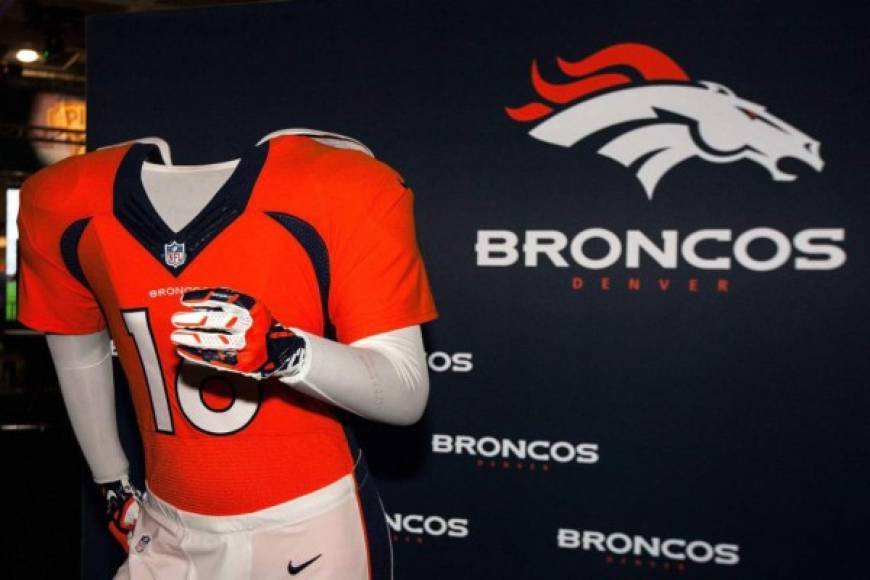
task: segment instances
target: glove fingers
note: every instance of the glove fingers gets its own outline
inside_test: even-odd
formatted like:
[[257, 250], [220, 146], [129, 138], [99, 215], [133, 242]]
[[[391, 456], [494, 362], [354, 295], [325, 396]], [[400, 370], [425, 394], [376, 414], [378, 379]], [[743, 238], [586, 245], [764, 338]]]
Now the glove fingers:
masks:
[[201, 307], [220, 308], [224, 306], [232, 306], [250, 310], [256, 302], [252, 297], [230, 289], [224, 288], [211, 288], [190, 291], [185, 293], [181, 299], [182, 304], [191, 307]]
[[141, 507], [136, 497], [130, 496], [119, 511], [117, 515], [118, 522], [120, 522], [120, 528], [127, 531], [132, 531], [133, 528], [140, 515]]
[[[279, 367], [283, 368], [287, 359], [284, 355], [292, 356], [286, 343], [294, 338], [293, 333], [276, 323], [266, 306], [249, 296], [227, 288], [211, 288], [191, 291], [183, 294], [181, 303], [192, 311], [174, 313], [170, 320], [176, 329], [171, 335], [171, 341], [176, 345], [179, 356], [191, 362], [228, 370], [244, 375], [259, 379], [274, 373]], [[247, 334], [251, 334], [250, 342], [246, 338]]]
[[177, 354], [188, 361], [198, 365], [209, 366], [210, 362], [206, 360], [202, 353], [201, 349], [194, 348], [183, 346], [179, 346], [176, 350]]
[[121, 546], [125, 552], [129, 553], [129, 543], [128, 536], [126, 531], [120, 529], [114, 522], [110, 522], [108, 525], [109, 532]]
[[241, 319], [251, 319], [250, 311], [243, 307], [233, 304], [217, 301], [209, 300], [191, 303], [183, 300], [180, 303], [195, 312], [225, 312], [237, 316]]
[[180, 345], [176, 350], [181, 357], [191, 362], [203, 365], [218, 366], [225, 368], [230, 368], [236, 364], [237, 360], [235, 351], [221, 351], [210, 349], [197, 348]]
[[240, 313], [236, 312], [197, 310], [174, 313], [171, 317], [171, 322], [176, 328], [189, 329], [198, 329], [221, 330], [233, 333], [244, 333], [250, 326], [251, 322], [250, 315], [244, 310]]
[[194, 364], [226, 370], [249, 377], [260, 378], [254, 373], [248, 373], [240, 371], [237, 367], [238, 361], [236, 357], [235, 351], [226, 352], [222, 351], [208, 350], [179, 346], [177, 352], [181, 357]]
[[171, 333], [170, 338], [173, 343], [179, 346], [183, 346], [201, 349], [210, 349], [223, 351], [232, 350], [237, 351], [244, 347], [246, 343], [244, 334], [226, 334], [210, 332], [205, 332], [193, 330], [176, 330]]

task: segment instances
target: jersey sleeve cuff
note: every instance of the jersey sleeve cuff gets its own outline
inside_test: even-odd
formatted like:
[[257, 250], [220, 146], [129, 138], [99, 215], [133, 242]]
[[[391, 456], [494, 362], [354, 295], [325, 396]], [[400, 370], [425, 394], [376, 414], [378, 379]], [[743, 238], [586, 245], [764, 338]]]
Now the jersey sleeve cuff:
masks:
[[105, 329], [106, 325], [104, 321], [95, 324], [83, 325], [74, 325], [62, 321], [46, 319], [24, 313], [19, 312], [18, 321], [23, 325], [33, 330], [44, 333], [78, 335], [95, 333]]
[[345, 328], [338, 327], [337, 332], [339, 341], [346, 344], [351, 344], [356, 341], [373, 335], [388, 332], [402, 328], [426, 323], [438, 318], [438, 312], [435, 308], [413, 315], [403, 315], [390, 318], [381, 318], [374, 322], [366, 324], [361, 324]]

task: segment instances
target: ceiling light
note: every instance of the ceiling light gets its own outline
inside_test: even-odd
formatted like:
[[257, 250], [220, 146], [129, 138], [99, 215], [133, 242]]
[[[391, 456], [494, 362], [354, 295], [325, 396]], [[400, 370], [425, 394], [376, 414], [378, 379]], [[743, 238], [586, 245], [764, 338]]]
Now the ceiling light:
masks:
[[24, 63], [32, 63], [39, 60], [39, 53], [31, 48], [22, 48], [17, 51], [15, 56], [18, 61]]

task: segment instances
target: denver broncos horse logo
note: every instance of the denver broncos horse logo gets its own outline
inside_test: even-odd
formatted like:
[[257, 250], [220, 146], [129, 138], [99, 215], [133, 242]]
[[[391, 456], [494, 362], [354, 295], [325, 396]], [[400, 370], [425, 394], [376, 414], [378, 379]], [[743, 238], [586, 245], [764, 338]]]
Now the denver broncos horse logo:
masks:
[[706, 81], [693, 82], [679, 65], [661, 51], [646, 45], [628, 43], [611, 46], [575, 63], [557, 59], [559, 69], [573, 80], [560, 84], [549, 83], [541, 77], [536, 61], [532, 62], [532, 83], [538, 94], [550, 104], [535, 102], [505, 110], [512, 119], [522, 122], [540, 121], [528, 132], [533, 138], [567, 148], [604, 129], [624, 126], [625, 131], [601, 147], [597, 152], [635, 170], [650, 200], [660, 179], [676, 165], [692, 157], [699, 157], [712, 163], [730, 163], [746, 158], [765, 167], [775, 181], [792, 181], [797, 177], [778, 168], [779, 160], [792, 157], [820, 172], [825, 164], [819, 155], [820, 143], [767, 112], [765, 107], [741, 98], [722, 85]]

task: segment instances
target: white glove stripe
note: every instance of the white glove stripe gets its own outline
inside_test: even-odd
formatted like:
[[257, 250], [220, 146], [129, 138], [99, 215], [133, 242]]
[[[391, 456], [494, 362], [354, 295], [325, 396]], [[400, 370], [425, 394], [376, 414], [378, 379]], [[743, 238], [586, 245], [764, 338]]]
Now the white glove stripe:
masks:
[[244, 334], [221, 334], [206, 332], [200, 332], [193, 330], [175, 330], [170, 336], [171, 340], [174, 344], [188, 347], [218, 350], [241, 350], [246, 344]]
[[187, 329], [206, 329], [221, 330], [233, 333], [245, 333], [252, 323], [250, 315], [246, 311], [244, 316], [234, 312], [196, 310], [198, 311], [191, 311], [177, 312], [171, 316], [171, 322], [176, 328]]
[[202, 309], [208, 309], [205, 311], [220, 311], [229, 312], [237, 315], [241, 318], [246, 316], [250, 318], [249, 310], [241, 306], [231, 303], [213, 300], [197, 301], [189, 301], [181, 300], [181, 304], [195, 311], [199, 311]]

